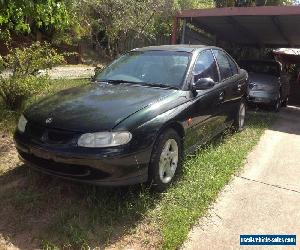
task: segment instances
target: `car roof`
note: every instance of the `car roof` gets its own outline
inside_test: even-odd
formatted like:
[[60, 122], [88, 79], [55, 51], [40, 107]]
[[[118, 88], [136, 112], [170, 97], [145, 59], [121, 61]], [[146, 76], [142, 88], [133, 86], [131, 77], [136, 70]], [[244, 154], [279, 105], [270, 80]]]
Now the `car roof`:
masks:
[[166, 51], [170, 51], [187, 52], [192, 52], [199, 49], [210, 48], [216, 48], [216, 47], [204, 45], [193, 45], [183, 44], [180, 44], [176, 45], [167, 45], [155, 46], [151, 46], [139, 48], [134, 49], [131, 51], [152, 51], [157, 50]]

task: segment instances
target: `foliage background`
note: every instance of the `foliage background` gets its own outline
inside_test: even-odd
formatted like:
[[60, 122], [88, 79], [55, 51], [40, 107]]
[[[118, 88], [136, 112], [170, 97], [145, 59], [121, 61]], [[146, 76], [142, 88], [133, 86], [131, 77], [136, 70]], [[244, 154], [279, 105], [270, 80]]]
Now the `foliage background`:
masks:
[[[236, 6], [267, 5], [287, 5], [299, 3], [295, 0], [180, 0], [0, 0], [0, 42], [8, 44], [17, 40], [15, 36], [21, 36], [20, 42], [14, 46], [23, 45], [22, 41], [27, 39], [28, 43], [45, 40], [57, 46], [64, 44], [73, 45], [77, 46], [88, 42], [93, 49], [103, 52], [102, 54], [112, 57], [127, 49], [124, 45], [126, 41], [137, 40], [142, 41], [141, 45], [146, 45], [168, 43], [170, 39], [173, 17], [175, 13], [185, 9]], [[0, 54], [4, 54], [0, 45]], [[79, 53], [80, 49], [75, 48]]]

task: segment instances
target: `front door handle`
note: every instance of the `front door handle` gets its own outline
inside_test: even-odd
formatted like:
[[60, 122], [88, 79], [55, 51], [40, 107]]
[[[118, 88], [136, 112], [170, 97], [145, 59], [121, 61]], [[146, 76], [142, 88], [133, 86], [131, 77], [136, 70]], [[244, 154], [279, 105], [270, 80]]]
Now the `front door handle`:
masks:
[[221, 92], [220, 92], [219, 96], [219, 100], [221, 103], [224, 99], [224, 95], [225, 95], [223, 91]]
[[244, 86], [242, 84], [238, 84], [237, 86], [237, 90], [240, 91], [242, 90], [242, 86]]

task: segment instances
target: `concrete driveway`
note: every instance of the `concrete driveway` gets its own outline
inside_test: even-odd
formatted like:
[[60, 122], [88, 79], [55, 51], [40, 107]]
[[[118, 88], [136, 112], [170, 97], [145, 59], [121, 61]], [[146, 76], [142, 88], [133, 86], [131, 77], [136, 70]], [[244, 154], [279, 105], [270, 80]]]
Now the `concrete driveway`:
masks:
[[270, 246], [261, 247], [245, 246], [240, 246], [238, 237], [242, 234], [297, 234], [297, 244], [296, 249], [300, 249], [300, 108], [292, 107], [288, 107], [280, 112], [278, 121], [270, 129], [265, 132], [256, 148], [248, 156], [246, 165], [243, 171], [235, 176], [232, 182], [223, 190], [214, 206], [209, 212], [208, 216], [200, 220], [199, 224], [191, 231], [188, 241], [184, 245], [184, 249], [292, 249], [294, 247]]

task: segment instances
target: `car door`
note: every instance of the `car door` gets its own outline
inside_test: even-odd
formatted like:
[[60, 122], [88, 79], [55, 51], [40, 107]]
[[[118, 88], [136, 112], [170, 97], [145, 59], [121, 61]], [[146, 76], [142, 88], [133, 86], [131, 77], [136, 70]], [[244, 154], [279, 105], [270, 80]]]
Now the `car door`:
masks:
[[192, 112], [192, 123], [193, 129], [190, 130], [191, 134], [186, 136], [186, 142], [188, 146], [195, 145], [203, 143], [207, 141], [217, 133], [222, 125], [222, 121], [218, 119], [217, 115], [220, 103], [220, 92], [218, 88], [219, 76], [218, 70], [215, 59], [210, 49], [206, 49], [208, 50], [201, 51], [198, 56], [193, 67], [192, 74], [192, 81], [195, 82], [201, 78], [210, 78], [216, 82], [216, 84], [213, 88], [206, 90], [193, 91], [193, 96], [191, 100]]
[[227, 53], [220, 49], [213, 49], [213, 52], [216, 59], [220, 74], [221, 79], [220, 84], [220, 93], [222, 101], [219, 112], [226, 117], [224, 124], [227, 126], [232, 120], [233, 116], [241, 97], [242, 97], [244, 89], [246, 88], [246, 84], [245, 80], [240, 77], [239, 73], [239, 69], [236, 63]]

